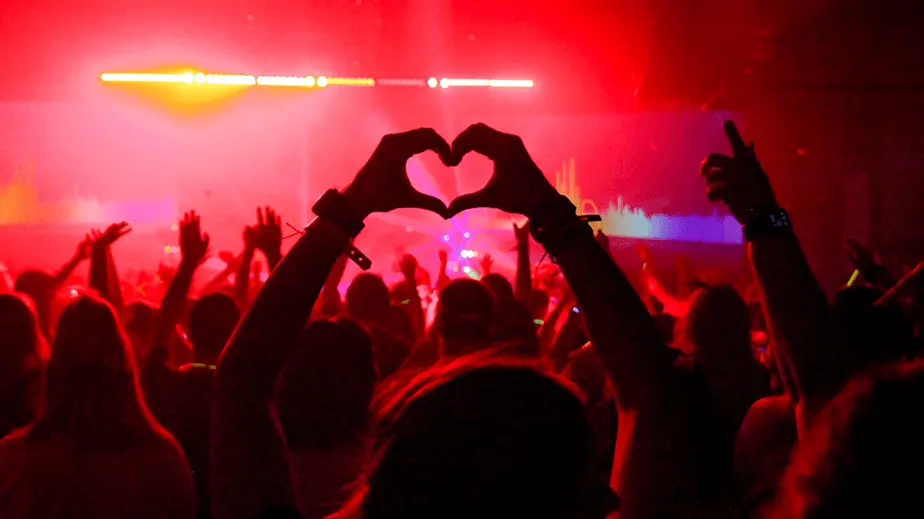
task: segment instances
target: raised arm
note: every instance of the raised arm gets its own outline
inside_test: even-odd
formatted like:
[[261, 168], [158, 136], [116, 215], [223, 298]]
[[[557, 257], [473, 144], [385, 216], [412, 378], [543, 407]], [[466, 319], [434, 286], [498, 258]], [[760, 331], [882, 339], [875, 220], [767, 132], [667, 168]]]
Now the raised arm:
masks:
[[439, 270], [436, 287], [437, 292], [441, 292], [451, 281], [447, 273], [448, 256], [448, 252], [444, 250], [439, 250]]
[[253, 229], [246, 226], [243, 232], [244, 249], [241, 255], [237, 270], [235, 274], [234, 294], [239, 307], [243, 310], [249, 307], [249, 293], [251, 281], [251, 270], [255, 252], [255, 247], [253, 237]]
[[742, 223], [748, 242], [749, 258], [757, 280], [772, 340], [783, 369], [788, 371], [798, 393], [797, 420], [801, 430], [807, 427], [813, 417], [843, 386], [850, 371], [850, 360], [842, 344], [826, 297], [810, 269], [787, 215], [778, 205], [768, 180], [755, 155], [753, 143], [746, 146], [732, 123], [725, 123], [733, 151], [733, 156], [713, 154], [704, 161], [702, 169], [707, 185], [707, 194], [710, 199], [724, 201], [736, 219]]
[[125, 222], [110, 225], [104, 232], [92, 231], [93, 241], [91, 248], [91, 260], [89, 282], [90, 287], [97, 291], [101, 296], [115, 306], [121, 303], [121, 288], [112, 274], [112, 268], [110, 264], [111, 256], [109, 249], [113, 243], [131, 231], [129, 225]]
[[155, 342], [155, 347], [162, 348], [167, 346], [167, 342], [181, 320], [186, 308], [188, 296], [195, 272], [206, 256], [210, 240], [209, 235], [201, 233], [201, 226], [200, 217], [193, 211], [185, 213], [179, 227], [179, 238], [182, 257], [180, 263], [165, 292], [160, 309]]
[[422, 302], [417, 287], [417, 279], [418, 263], [415, 257], [410, 254], [405, 254], [398, 264], [402, 274], [402, 283], [403, 292], [408, 296], [408, 304], [404, 306], [410, 319], [415, 335], [418, 340], [423, 339], [425, 335], [425, 317]]
[[521, 227], [514, 223], [513, 228], [516, 241], [516, 252], [517, 256], [516, 261], [515, 296], [521, 303], [528, 304], [532, 289], [529, 234], [529, 228], [527, 223]]
[[241, 259], [229, 251], [222, 251], [219, 256], [222, 261], [225, 262], [225, 268], [214, 276], [201, 290], [199, 294], [205, 294], [213, 292], [222, 288], [232, 273], [234, 273], [238, 270]]
[[89, 234], [79, 244], [74, 254], [60, 269], [56, 274], [54, 278], [55, 287], [59, 287], [66, 283], [75, 270], [81, 263], [89, 258], [91, 255], [93, 240]]
[[429, 149], [438, 150], [446, 163], [450, 157], [449, 145], [432, 130], [421, 129], [384, 138], [370, 159], [342, 195], [330, 191], [315, 207], [320, 216], [308, 226], [304, 234], [272, 272], [222, 354], [215, 377], [212, 424], [212, 510], [214, 519], [251, 519], [274, 510], [296, 510], [285, 445], [272, 405], [274, 384], [281, 370], [288, 349], [304, 326], [334, 264], [362, 227], [362, 222], [371, 212], [383, 212], [402, 207], [418, 207], [445, 214], [445, 206], [438, 200], [418, 192], [411, 187], [404, 165], [411, 156]]
[[528, 216], [532, 234], [558, 263], [578, 301], [594, 346], [604, 362], [616, 391], [620, 415], [620, 422], [612, 483], [623, 498], [620, 518], [687, 517], [695, 514], [694, 450], [689, 439], [694, 420], [679, 373], [672, 366], [673, 356], [662, 342], [650, 315], [622, 272], [596, 241], [589, 225], [577, 218], [575, 206], [558, 194], [532, 160], [518, 137], [497, 132], [483, 125], [474, 125], [461, 134], [452, 145], [457, 156], [474, 150], [494, 160], [495, 171], [485, 188], [478, 192], [458, 198], [450, 205], [450, 215], [474, 207], [491, 207]]

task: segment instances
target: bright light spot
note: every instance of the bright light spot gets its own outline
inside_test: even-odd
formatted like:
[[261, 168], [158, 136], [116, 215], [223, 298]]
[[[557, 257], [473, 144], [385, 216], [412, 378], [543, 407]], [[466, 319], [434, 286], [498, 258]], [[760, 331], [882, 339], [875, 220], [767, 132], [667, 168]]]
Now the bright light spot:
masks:
[[191, 72], [187, 72], [183, 75], [184, 77], [184, 82], [188, 84], [192, 84], [194, 77], [193, 79], [193, 75]]
[[177, 231], [178, 229], [178, 225], [177, 223], [173, 223], [172, 225], [171, 223], [170, 230], [173, 231]]
[[463, 236], [467, 239], [470, 238], [470, 234], [469, 232], [465, 232]]
[[171, 252], [171, 248], [169, 245], [164, 247], [164, 251], [165, 253], [169, 253]]
[[466, 259], [475, 258], [477, 255], [477, 251], [473, 250], [465, 249], [461, 251], [461, 257]]
[[430, 88], [436, 88], [438, 84], [438, 80], [434, 77], [432, 77], [428, 79], [427, 83]]
[[462, 270], [463, 270], [464, 273], [468, 274], [473, 271], [472, 270], [471, 267], [467, 266], [464, 266]]
[[322, 87], [322, 88], [327, 86], [328, 85], [328, 81], [327, 77], [323, 76], [321, 76], [317, 78], [317, 86]]
[[314, 77], [312, 76], [307, 76], [305, 79], [306, 86], [311, 87], [315, 86], [316, 82]]
[[75, 289], [71, 289], [69, 293], [71, 298], [75, 298], [79, 296], [79, 292]]
[[439, 83], [441, 87], [445, 89], [449, 87], [449, 80], [446, 78], [442, 78]]
[[444, 78], [441, 82], [441, 87], [445, 81], [445, 85], [444, 88], [451, 86], [454, 87], [467, 87], [490, 86], [492, 80], [484, 79], [450, 79]]
[[201, 72], [196, 74], [195, 79], [196, 83], [199, 84], [203, 84], [205, 81], [205, 75]]
[[450, 238], [448, 234], [447, 234], [443, 236], [443, 241], [448, 242]]

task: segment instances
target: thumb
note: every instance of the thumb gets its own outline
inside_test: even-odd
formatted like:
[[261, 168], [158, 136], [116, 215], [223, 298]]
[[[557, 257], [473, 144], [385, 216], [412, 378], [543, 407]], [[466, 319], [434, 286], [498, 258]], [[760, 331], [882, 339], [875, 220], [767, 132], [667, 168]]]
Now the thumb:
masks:
[[451, 218], [464, 211], [475, 208], [484, 207], [491, 207], [487, 202], [489, 199], [489, 194], [483, 189], [478, 192], [462, 195], [454, 199], [450, 204], [448, 210], [448, 218]]

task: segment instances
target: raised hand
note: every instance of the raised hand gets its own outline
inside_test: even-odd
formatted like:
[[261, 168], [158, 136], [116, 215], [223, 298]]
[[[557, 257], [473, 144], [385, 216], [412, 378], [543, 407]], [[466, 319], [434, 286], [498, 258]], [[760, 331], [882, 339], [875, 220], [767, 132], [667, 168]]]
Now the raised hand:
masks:
[[443, 268], [445, 271], [445, 268], [448, 263], [448, 252], [445, 250], [439, 250], [438, 253], [440, 264]]
[[423, 128], [403, 133], [385, 135], [370, 158], [344, 192], [355, 217], [362, 219], [374, 212], [386, 212], [400, 208], [418, 208], [431, 211], [446, 217], [446, 205], [437, 198], [419, 192], [412, 185], [407, 174], [406, 163], [413, 156], [428, 150], [436, 152], [440, 157], [443, 163], [450, 166], [458, 163], [453, 161], [452, 154], [449, 144], [433, 130], [428, 128]]
[[527, 222], [522, 226], [518, 226], [514, 221], [513, 226], [514, 235], [518, 246], [521, 246], [525, 244], [528, 244], [530, 235], [529, 232], [529, 226]]
[[198, 265], [204, 260], [208, 252], [208, 248], [210, 240], [209, 235], [201, 232], [200, 218], [193, 210], [184, 214], [183, 220], [180, 223], [179, 235], [180, 241], [180, 247], [183, 261]]
[[122, 222], [118, 223], [114, 223], [108, 226], [104, 232], [97, 229], [91, 230], [88, 238], [91, 240], [93, 248], [104, 249], [109, 247], [116, 241], [130, 232], [131, 228], [127, 222]]
[[482, 257], [480, 264], [482, 269], [482, 276], [492, 273], [493, 260], [490, 254], [485, 253]]
[[255, 248], [263, 252], [268, 258], [281, 256], [281, 244], [282, 240], [281, 219], [273, 209], [268, 207], [257, 209], [257, 225], [252, 228], [252, 243]]
[[863, 272], [867, 272], [879, 263], [873, 253], [867, 248], [861, 244], [854, 238], [847, 238], [844, 242], [845, 251], [848, 258], [855, 268]]
[[458, 164], [468, 152], [474, 151], [494, 161], [494, 172], [485, 187], [474, 193], [463, 195], [453, 200], [449, 207], [449, 216], [454, 216], [463, 211], [478, 207], [488, 207], [526, 216], [532, 219], [543, 212], [549, 202], [560, 196], [529, 155], [522, 141], [518, 136], [502, 133], [481, 123], [468, 127], [453, 141], [452, 148], [453, 157]]
[[732, 156], [714, 153], [708, 156], [701, 165], [701, 173], [705, 178], [707, 186], [707, 195], [710, 200], [724, 202], [738, 221], [743, 224], [748, 222], [753, 212], [764, 209], [771, 209], [778, 206], [768, 178], [757, 159], [753, 142], [746, 145], [732, 122], [727, 120], [725, 128], [733, 152]]
[[416, 282], [416, 276], [418, 267], [418, 263], [415, 257], [410, 254], [404, 254], [399, 262], [399, 269], [407, 281]]
[[242, 238], [244, 243], [244, 251], [251, 253], [256, 250], [256, 244], [255, 227], [251, 226], [246, 226], [242, 234]]
[[94, 239], [89, 232], [82, 241], [78, 244], [76, 252], [74, 257], [76, 261], [82, 261], [87, 259], [90, 257], [94, 240]]

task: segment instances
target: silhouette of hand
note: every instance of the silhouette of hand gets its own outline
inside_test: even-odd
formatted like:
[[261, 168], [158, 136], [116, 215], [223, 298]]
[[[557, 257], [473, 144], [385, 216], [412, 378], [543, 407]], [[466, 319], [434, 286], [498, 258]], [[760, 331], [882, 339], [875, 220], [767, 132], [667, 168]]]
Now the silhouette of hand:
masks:
[[416, 280], [416, 276], [418, 267], [418, 263], [415, 257], [410, 254], [404, 254], [399, 263], [399, 268], [405, 279], [413, 281]]
[[529, 155], [519, 136], [502, 133], [481, 123], [468, 127], [452, 143], [452, 153], [457, 164], [472, 150], [494, 161], [494, 172], [485, 187], [476, 192], [460, 196], [450, 203], [448, 214], [452, 216], [469, 209], [483, 207], [499, 209], [510, 213], [521, 214], [531, 218], [541, 213], [546, 205], [560, 195], [549, 182]]
[[518, 246], [520, 246], [528, 244], [530, 235], [529, 232], [529, 224], [527, 223], [522, 226], [518, 226], [514, 221], [513, 227], [515, 238]]
[[491, 273], [493, 265], [493, 260], [490, 254], [484, 254], [482, 258], [480, 263], [482, 268], [482, 276], [486, 275]]
[[431, 211], [446, 217], [446, 205], [437, 198], [419, 192], [412, 185], [408, 177], [406, 166], [408, 159], [427, 150], [436, 151], [445, 165], [452, 166], [452, 153], [449, 145], [434, 129], [422, 128], [402, 133], [385, 135], [370, 158], [357, 174], [353, 181], [344, 193], [355, 216], [363, 219], [373, 212], [386, 212], [400, 208], [418, 208]]
[[209, 235], [201, 232], [200, 218], [193, 210], [184, 214], [183, 220], [180, 223], [179, 229], [180, 247], [183, 261], [191, 262], [194, 264], [200, 264], [207, 256], [210, 239]]
[[868, 249], [853, 238], [846, 238], [844, 244], [846, 253], [849, 260], [854, 266], [854, 267], [862, 272], [867, 272], [878, 264], [874, 254]]
[[712, 201], [720, 200], [726, 204], [733, 215], [742, 224], [747, 223], [755, 210], [777, 207], [777, 203], [768, 178], [757, 159], [753, 142], [746, 146], [732, 122], [727, 121], [725, 127], [733, 153], [732, 156], [714, 153], [708, 156], [701, 165], [701, 173], [706, 181], [708, 198]]
[[252, 228], [252, 236], [253, 246], [269, 257], [276, 255], [281, 255], [281, 244], [282, 240], [281, 219], [272, 208], [267, 206], [265, 209], [257, 208], [257, 225]]
[[87, 259], [90, 257], [94, 240], [89, 232], [82, 241], [78, 244], [77, 249], [75, 253], [75, 257], [78, 261], [82, 261]]
[[444, 270], [448, 262], [448, 252], [445, 250], [438, 250], [438, 255], [440, 263], [444, 268]]
[[242, 234], [242, 238], [244, 243], [244, 248], [246, 252], [253, 252], [256, 248], [255, 242], [256, 240], [256, 232], [254, 226], [246, 226]]
[[92, 247], [106, 248], [111, 246], [116, 241], [130, 232], [132, 232], [128, 222], [112, 223], [102, 232], [97, 229], [91, 230], [90, 237], [92, 240]]

